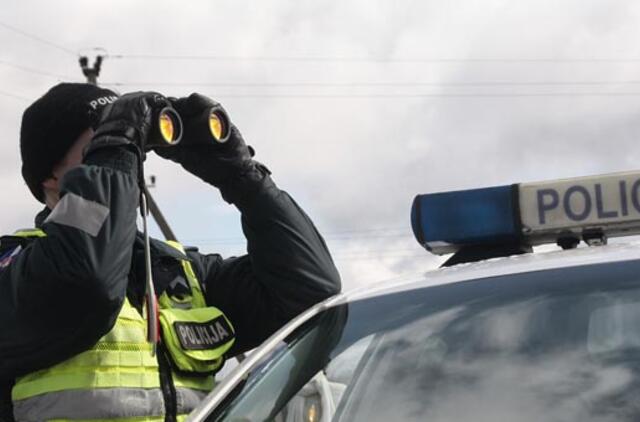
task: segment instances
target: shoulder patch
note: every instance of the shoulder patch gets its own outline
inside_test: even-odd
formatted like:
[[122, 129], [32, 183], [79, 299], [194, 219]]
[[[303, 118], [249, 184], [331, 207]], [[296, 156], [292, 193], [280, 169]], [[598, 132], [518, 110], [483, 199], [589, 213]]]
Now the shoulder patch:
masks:
[[14, 248], [0, 255], [0, 270], [1, 270], [9, 266], [13, 259], [15, 257], [19, 254], [23, 247], [19, 245]]

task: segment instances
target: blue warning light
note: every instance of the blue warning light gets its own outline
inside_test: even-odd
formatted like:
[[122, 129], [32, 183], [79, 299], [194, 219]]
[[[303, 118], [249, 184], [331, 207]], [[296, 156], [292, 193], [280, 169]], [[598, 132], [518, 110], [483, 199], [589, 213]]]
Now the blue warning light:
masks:
[[441, 254], [454, 252], [465, 246], [483, 244], [514, 244], [519, 242], [521, 230], [518, 208], [517, 185], [510, 185], [487, 188], [417, 195], [414, 200], [411, 213], [412, 228], [417, 241], [432, 253]]
[[588, 244], [606, 244], [607, 238], [619, 236], [640, 235], [640, 171], [527, 183], [468, 190], [417, 195], [414, 200], [411, 213], [412, 226], [415, 237], [422, 246], [436, 254], [456, 252], [468, 246], [524, 246], [528, 247], [551, 243], [571, 245], [583, 240]]

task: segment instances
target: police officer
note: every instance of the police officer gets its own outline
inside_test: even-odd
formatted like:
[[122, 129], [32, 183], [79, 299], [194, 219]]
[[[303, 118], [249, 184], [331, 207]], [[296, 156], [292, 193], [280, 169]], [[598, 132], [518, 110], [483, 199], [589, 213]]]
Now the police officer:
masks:
[[[229, 141], [222, 146], [213, 144], [185, 143], [157, 152], [221, 191], [223, 199], [241, 211], [243, 229], [248, 243], [248, 255], [225, 259], [216, 254], [203, 254], [176, 243], [151, 240], [152, 272], [159, 306], [160, 338], [155, 355], [147, 340], [146, 309], [144, 305], [145, 279], [143, 241], [135, 226], [140, 192], [139, 173], [145, 157], [144, 148], [152, 123], [152, 109], [164, 98], [152, 93], [117, 94], [88, 84], [61, 83], [50, 90], [24, 112], [21, 130], [22, 174], [33, 195], [47, 206], [36, 217], [36, 228], [2, 237], [0, 247], [0, 383], [3, 389], [1, 419], [24, 421], [61, 420], [175, 421], [191, 411], [213, 386], [213, 376], [225, 359], [251, 349], [302, 310], [340, 291], [340, 278], [324, 242], [311, 221], [287, 193], [277, 188], [265, 167], [254, 160], [236, 127], [232, 127]], [[195, 117], [215, 103], [203, 96], [196, 94], [171, 102], [184, 120], [187, 135]]]

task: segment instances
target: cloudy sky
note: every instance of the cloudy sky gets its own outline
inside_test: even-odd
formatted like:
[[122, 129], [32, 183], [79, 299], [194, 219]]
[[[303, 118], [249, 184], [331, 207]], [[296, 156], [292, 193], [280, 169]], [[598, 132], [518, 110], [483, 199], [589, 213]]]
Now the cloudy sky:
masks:
[[[640, 158], [638, 143], [640, 124], [640, 3], [632, 1], [550, 0], [523, 1], [491, 0], [373, 0], [157, 1], [22, 1], [5, 2], [0, 13], [0, 133], [0, 181], [3, 191], [0, 224], [2, 234], [30, 225], [39, 207], [21, 178], [18, 142], [21, 113], [27, 105], [60, 80], [83, 81], [77, 61], [79, 55], [107, 54], [99, 82], [119, 91], [153, 90], [177, 97], [200, 91], [222, 102], [261, 161], [269, 166], [277, 183], [295, 197], [324, 233], [348, 288], [434, 268], [441, 261], [422, 250], [410, 233], [409, 215], [411, 202], [415, 194], [637, 169]], [[241, 254], [245, 250], [237, 211], [222, 201], [218, 193], [174, 165], [152, 156], [147, 162], [147, 173], [158, 176], [154, 195], [182, 241], [222, 255]]]

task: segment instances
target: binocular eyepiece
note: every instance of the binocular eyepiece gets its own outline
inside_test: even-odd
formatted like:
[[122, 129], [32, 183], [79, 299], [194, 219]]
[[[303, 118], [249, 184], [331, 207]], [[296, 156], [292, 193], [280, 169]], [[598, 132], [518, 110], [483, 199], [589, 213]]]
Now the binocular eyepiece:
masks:
[[179, 114], [173, 107], [165, 105], [154, 110], [153, 119], [153, 125], [145, 146], [149, 150], [158, 147], [171, 147], [176, 145], [181, 142], [192, 143], [212, 142], [213, 143], [224, 143], [229, 139], [230, 131], [230, 121], [226, 113], [222, 107], [217, 105], [204, 110], [200, 115], [188, 121], [188, 125], [187, 132], [189, 136], [182, 140], [184, 132], [183, 122]]
[[[230, 131], [230, 121], [224, 109], [219, 106], [214, 106], [204, 111], [197, 121], [196, 128], [202, 128], [200, 136], [196, 135], [197, 138], [205, 139], [209, 136], [218, 143], [224, 143], [229, 139]], [[205, 128], [209, 128], [207, 133]]]
[[149, 149], [156, 147], [164, 147], [173, 146], [179, 143], [182, 138], [183, 130], [183, 125], [182, 120], [176, 110], [169, 106], [165, 106], [154, 111], [152, 120], [153, 124], [145, 147]]

